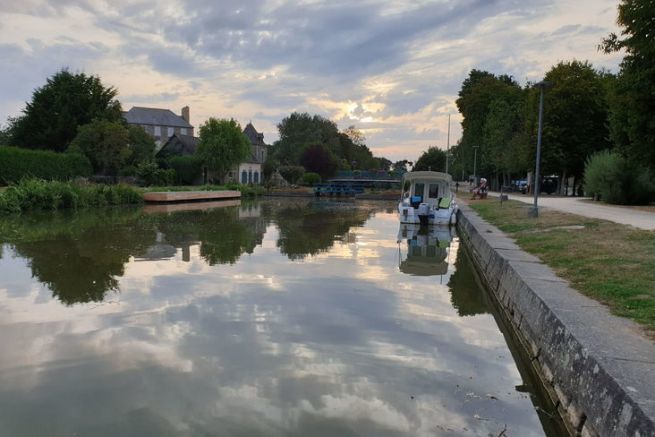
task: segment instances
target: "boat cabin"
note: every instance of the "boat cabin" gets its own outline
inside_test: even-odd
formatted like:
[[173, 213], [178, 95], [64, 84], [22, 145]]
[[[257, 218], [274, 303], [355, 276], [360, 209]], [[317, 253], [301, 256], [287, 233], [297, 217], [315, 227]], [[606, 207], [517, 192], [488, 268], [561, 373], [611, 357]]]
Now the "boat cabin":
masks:
[[427, 171], [418, 171], [405, 174], [403, 186], [403, 199], [408, 198], [412, 207], [417, 208], [422, 202], [432, 206], [440, 208], [447, 208], [452, 200], [452, 194], [450, 188], [450, 184], [452, 180], [451, 176], [446, 173]]

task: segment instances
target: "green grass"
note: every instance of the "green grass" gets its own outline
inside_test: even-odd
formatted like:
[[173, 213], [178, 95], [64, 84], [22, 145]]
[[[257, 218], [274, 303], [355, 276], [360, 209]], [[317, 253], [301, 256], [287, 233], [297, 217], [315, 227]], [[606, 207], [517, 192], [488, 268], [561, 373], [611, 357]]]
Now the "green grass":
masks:
[[521, 248], [537, 256], [556, 271], [559, 276], [569, 281], [573, 287], [586, 295], [606, 304], [614, 314], [632, 319], [642, 325], [651, 337], [655, 337], [655, 231], [638, 230], [632, 227], [541, 208], [538, 219], [526, 217], [529, 205], [514, 201], [504, 202], [502, 207], [499, 202], [488, 202], [471, 203], [471, 207], [485, 219], [513, 237]]
[[69, 182], [51, 181], [36, 179], [26, 179], [8, 187], [0, 193], [0, 215], [19, 214], [27, 211], [40, 210], [48, 210], [71, 209], [132, 204], [138, 204], [143, 202], [143, 194], [134, 187], [126, 185], [78, 184]]

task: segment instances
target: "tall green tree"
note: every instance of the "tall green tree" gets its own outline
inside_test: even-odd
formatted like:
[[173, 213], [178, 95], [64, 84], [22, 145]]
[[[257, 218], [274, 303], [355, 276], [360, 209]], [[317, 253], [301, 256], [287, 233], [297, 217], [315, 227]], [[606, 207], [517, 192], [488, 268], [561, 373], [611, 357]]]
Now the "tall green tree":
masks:
[[197, 152], [206, 167], [210, 170], [214, 171], [221, 180], [230, 169], [247, 158], [250, 152], [250, 143], [247, 137], [243, 133], [239, 123], [233, 119], [222, 119], [210, 118], [204, 124], [200, 126], [199, 133], [200, 139]]
[[425, 171], [429, 170], [434, 171], [441, 172], [445, 171], [446, 157], [446, 152], [436, 147], [431, 147], [424, 151], [421, 155], [416, 162], [413, 168], [414, 171]]
[[149, 135], [145, 130], [138, 126], [128, 126], [128, 133], [129, 147], [131, 151], [131, 155], [129, 159], [129, 164], [136, 166], [142, 163], [150, 162], [154, 160], [154, 156], [156, 145], [152, 136]]
[[588, 62], [573, 61], [569, 62], [560, 62], [546, 73], [545, 79], [553, 84], [552, 88], [546, 91], [544, 102], [543, 152], [543, 172], [572, 176], [581, 181], [586, 159], [596, 151], [610, 147], [608, 125], [608, 112], [605, 88], [599, 72], [594, 69]]
[[655, 42], [655, 3], [651, 0], [621, 0], [618, 9], [618, 23], [622, 29], [620, 35], [610, 34], [603, 42], [601, 46], [606, 52], [624, 51], [625, 55], [620, 66], [620, 71], [610, 98], [611, 115], [610, 115], [612, 139], [629, 160], [655, 168]]
[[89, 123], [95, 119], [114, 121], [121, 121], [121, 105], [116, 99], [117, 89], [103, 85], [99, 77], [80, 73], [75, 74], [64, 69], [47, 79], [46, 84], [33, 92], [31, 101], [27, 103], [22, 115], [11, 122], [10, 130], [11, 144], [20, 147], [38, 149], [47, 149], [60, 152], [65, 150], [78, 133], [78, 127]]
[[70, 144], [67, 151], [71, 153], [82, 153], [89, 159], [96, 173], [111, 176], [116, 176], [121, 167], [128, 163], [132, 155], [132, 151], [129, 146], [129, 141], [130, 137], [128, 129], [121, 123], [104, 120], [95, 120], [92, 122], [80, 127], [77, 135]]

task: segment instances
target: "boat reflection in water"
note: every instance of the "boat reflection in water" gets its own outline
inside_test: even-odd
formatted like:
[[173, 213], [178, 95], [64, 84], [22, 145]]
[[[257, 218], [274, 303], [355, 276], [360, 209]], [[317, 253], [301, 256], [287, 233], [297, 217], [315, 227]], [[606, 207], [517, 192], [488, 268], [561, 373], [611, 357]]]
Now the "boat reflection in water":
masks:
[[[454, 236], [454, 230], [447, 226], [421, 226], [417, 224], [401, 224], [399, 230], [397, 239], [399, 246], [399, 268], [401, 272], [411, 275], [418, 276], [428, 276], [443, 275], [447, 273], [448, 269], [448, 256], [450, 252], [450, 244]], [[403, 255], [400, 244], [406, 240], [407, 248], [405, 256]]]

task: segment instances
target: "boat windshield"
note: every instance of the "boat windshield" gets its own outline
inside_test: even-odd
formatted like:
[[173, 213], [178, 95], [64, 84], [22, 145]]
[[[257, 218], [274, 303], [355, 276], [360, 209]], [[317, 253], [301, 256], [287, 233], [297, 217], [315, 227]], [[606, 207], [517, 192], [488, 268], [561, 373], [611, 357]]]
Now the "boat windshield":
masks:
[[429, 198], [436, 199], [440, 197], [439, 194], [439, 184], [430, 184], [429, 187]]
[[414, 186], [414, 196], [419, 196], [423, 197], [424, 193], [424, 189], [425, 187], [423, 183], [416, 183]]

